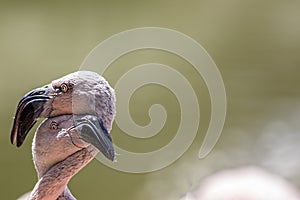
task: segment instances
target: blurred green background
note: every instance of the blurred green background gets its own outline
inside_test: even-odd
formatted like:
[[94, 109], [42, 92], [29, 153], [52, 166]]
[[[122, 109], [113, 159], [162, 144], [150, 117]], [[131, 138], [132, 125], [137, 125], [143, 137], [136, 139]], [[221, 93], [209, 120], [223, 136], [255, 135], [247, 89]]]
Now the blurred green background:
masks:
[[[86, 55], [99, 43], [112, 35], [128, 29], [149, 26], [165, 27], [179, 31], [192, 37], [206, 49], [217, 65], [223, 77], [227, 93], [228, 107], [226, 122], [221, 138], [212, 153], [206, 159], [198, 160], [197, 154], [209, 122], [210, 112], [209, 94], [202, 79], [187, 62], [176, 56], [165, 52], [150, 50], [137, 51], [124, 56], [112, 64], [104, 75], [113, 86], [120, 76], [133, 67], [142, 63], [153, 62], [163, 63], [175, 68], [188, 78], [197, 92], [200, 103], [201, 115], [200, 128], [196, 139], [187, 152], [172, 165], [159, 171], [146, 174], [131, 174], [115, 171], [95, 160], [72, 179], [69, 185], [72, 192], [78, 199], [120, 199], [127, 200], [178, 199], [201, 182], [202, 178], [217, 170], [231, 167], [247, 165], [256, 165], [282, 176], [300, 188], [300, 159], [298, 153], [300, 149], [299, 123], [300, 111], [300, 55], [300, 0], [268, 0], [264, 1], [250, 0], [145, 1], [128, 1], [0, 1], [0, 126], [0, 185], [1, 199], [15, 199], [22, 194], [31, 190], [37, 180], [31, 157], [31, 143], [34, 131], [32, 130], [24, 145], [19, 149], [10, 144], [9, 137], [16, 106], [21, 97], [30, 90], [78, 69]], [[168, 120], [160, 134], [148, 140], [135, 139], [127, 137], [115, 124], [112, 133], [114, 141], [121, 147], [132, 151], [143, 152], [156, 149], [164, 145], [174, 137], [180, 118], [180, 109], [175, 97], [171, 92], [162, 87], [149, 85], [138, 90], [132, 98], [130, 108], [134, 120], [141, 125], [145, 125], [149, 122], [148, 111], [150, 105], [157, 103], [164, 105], [168, 113]]]

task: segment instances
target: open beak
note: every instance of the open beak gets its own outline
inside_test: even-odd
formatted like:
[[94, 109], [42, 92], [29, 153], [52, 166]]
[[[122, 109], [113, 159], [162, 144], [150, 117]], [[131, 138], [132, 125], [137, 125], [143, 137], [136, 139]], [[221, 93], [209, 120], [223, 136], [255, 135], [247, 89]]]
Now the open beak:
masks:
[[105, 128], [101, 119], [94, 116], [89, 115], [83, 116], [85, 117], [75, 119], [75, 124], [73, 127], [77, 132], [79, 138], [85, 142], [90, 144], [94, 146], [96, 148], [107, 158], [112, 161], [114, 160], [115, 156], [114, 148], [113, 145], [111, 137], [106, 128]]
[[51, 100], [50, 90], [46, 85], [45, 87], [39, 88], [31, 91], [24, 96], [20, 101], [17, 108], [11, 133], [11, 143], [14, 144], [16, 140], [16, 147], [20, 147], [25, 139], [26, 136], [37, 120], [44, 109], [44, 105], [50, 98]]

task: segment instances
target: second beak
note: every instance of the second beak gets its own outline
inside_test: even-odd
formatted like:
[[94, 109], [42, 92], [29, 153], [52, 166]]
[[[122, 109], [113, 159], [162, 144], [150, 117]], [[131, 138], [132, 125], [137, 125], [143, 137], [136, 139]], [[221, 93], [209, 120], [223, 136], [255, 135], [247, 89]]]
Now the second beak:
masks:
[[107, 158], [112, 161], [114, 160], [115, 154], [113, 145], [111, 137], [106, 128], [105, 128], [101, 119], [94, 116], [88, 115], [86, 115], [78, 119], [78, 116], [75, 116], [75, 125], [71, 129], [75, 129], [77, 133], [79, 138], [85, 142], [90, 144], [94, 146], [96, 148]]

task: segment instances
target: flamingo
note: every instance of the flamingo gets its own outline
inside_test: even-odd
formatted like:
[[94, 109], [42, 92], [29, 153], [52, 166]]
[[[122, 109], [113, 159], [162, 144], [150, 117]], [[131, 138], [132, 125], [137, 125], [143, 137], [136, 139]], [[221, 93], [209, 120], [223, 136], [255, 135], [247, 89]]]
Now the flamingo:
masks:
[[97, 117], [88, 115], [80, 116], [64, 115], [45, 119], [38, 128], [35, 135], [32, 146], [33, 161], [38, 175], [38, 181], [30, 195], [29, 199], [36, 200], [40, 199], [47, 200], [55, 199], [64, 200], [62, 199], [70, 200], [75, 198], [68, 189], [67, 185], [69, 181], [74, 175], [91, 161], [100, 150], [110, 160], [114, 160], [114, 150], [110, 136]]
[[113, 161], [115, 155], [111, 138], [109, 133], [111, 130], [116, 111], [114, 91], [103, 77], [94, 72], [85, 71], [81, 71], [67, 75], [44, 86], [33, 90], [27, 93], [20, 101], [17, 108], [11, 133], [11, 142], [18, 147], [22, 145], [28, 133], [39, 118], [47, 118], [39, 127], [36, 132], [32, 148], [34, 164], [38, 175], [38, 181], [30, 195], [29, 199], [76, 199], [72, 195], [67, 187], [68, 181], [94, 157], [100, 151], [104, 156]]

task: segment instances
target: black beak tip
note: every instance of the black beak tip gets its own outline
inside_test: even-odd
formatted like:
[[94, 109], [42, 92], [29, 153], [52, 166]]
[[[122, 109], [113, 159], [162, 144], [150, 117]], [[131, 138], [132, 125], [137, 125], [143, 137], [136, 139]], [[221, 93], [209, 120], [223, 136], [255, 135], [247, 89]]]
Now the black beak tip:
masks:
[[19, 147], [17, 148], [22, 147], [20, 146], [24, 143], [23, 142], [21, 143], [17, 142], [16, 147]]
[[106, 156], [109, 160], [114, 161], [115, 157], [115, 153], [113, 147], [112, 149], [108, 149], [107, 155]]

